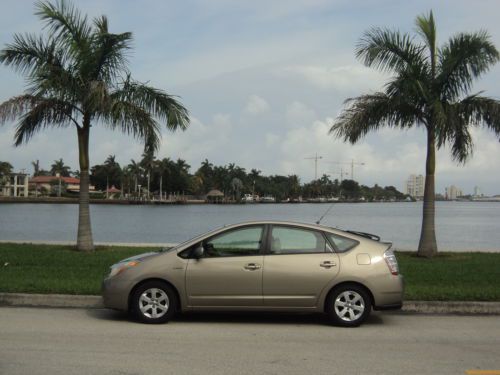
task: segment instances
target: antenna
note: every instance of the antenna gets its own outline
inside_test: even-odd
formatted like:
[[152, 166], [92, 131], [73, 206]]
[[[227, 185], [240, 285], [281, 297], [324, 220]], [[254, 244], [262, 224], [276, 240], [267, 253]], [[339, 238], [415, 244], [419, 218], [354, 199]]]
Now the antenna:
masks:
[[320, 218], [317, 222], [316, 220], [316, 224], [319, 225], [321, 221], [329, 212], [333, 207], [334, 205], [334, 203], [332, 203], [322, 216]]
[[305, 159], [314, 160], [315, 164], [315, 180], [317, 180], [317, 168], [318, 160], [323, 158], [322, 156], [318, 156], [316, 152], [314, 157], [307, 157], [303, 159]]

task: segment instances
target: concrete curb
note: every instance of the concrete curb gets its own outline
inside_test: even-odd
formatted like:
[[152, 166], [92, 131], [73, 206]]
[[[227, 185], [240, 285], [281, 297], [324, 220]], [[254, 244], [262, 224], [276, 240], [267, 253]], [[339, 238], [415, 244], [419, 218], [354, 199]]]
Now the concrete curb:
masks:
[[[104, 307], [101, 296], [73, 295], [49, 294], [0, 293], [0, 306], [33, 307], [72, 308], [86, 308], [91, 309]], [[436, 314], [469, 314], [492, 315], [500, 315], [500, 302], [460, 301], [405, 301], [402, 312], [407, 313]]]
[[49, 307], [86, 308], [104, 308], [102, 296], [76, 295], [46, 294], [35, 294], [13, 293], [0, 293], [0, 306], [34, 307]]

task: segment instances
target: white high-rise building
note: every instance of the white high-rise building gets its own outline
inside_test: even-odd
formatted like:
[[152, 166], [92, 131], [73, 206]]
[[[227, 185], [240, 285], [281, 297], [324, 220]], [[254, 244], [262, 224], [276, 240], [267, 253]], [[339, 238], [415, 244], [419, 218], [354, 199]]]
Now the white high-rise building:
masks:
[[474, 188], [474, 192], [473, 196], [475, 197], [479, 197], [483, 196], [483, 193], [482, 195], [481, 190], [479, 186], [475, 186]]
[[409, 178], [405, 181], [404, 186], [404, 193], [410, 195], [411, 197], [418, 198], [422, 198], [424, 194], [424, 189], [425, 179], [423, 175], [415, 175], [413, 174], [409, 176]]
[[445, 199], [450, 200], [455, 200], [459, 197], [463, 196], [463, 194], [462, 190], [454, 185], [452, 185], [450, 186], [445, 188]]

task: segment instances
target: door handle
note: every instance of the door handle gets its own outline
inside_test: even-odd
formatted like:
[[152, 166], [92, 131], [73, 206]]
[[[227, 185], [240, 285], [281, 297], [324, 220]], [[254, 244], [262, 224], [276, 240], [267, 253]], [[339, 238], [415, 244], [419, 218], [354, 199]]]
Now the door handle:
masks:
[[320, 262], [320, 266], [326, 268], [330, 268], [337, 265], [336, 264], [336, 263], [332, 261], [325, 261], [321, 263]]
[[261, 265], [254, 263], [249, 263], [244, 266], [244, 269], [249, 270], [257, 270], [261, 268]]

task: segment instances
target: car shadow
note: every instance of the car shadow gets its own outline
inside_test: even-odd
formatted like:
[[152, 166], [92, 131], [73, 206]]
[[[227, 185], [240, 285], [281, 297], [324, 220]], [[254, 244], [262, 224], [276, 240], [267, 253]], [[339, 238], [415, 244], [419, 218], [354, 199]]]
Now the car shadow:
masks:
[[[242, 324], [261, 324], [284, 325], [332, 325], [325, 314], [317, 313], [294, 313], [272, 312], [186, 312], [177, 314], [172, 321], [172, 323], [193, 324], [213, 323], [224, 324], [231, 324], [235, 323]], [[124, 312], [107, 309], [91, 309], [87, 311], [87, 315], [95, 319], [119, 322], [136, 322], [130, 315]], [[373, 312], [362, 325], [379, 325], [384, 323], [380, 315], [376, 312]]]

